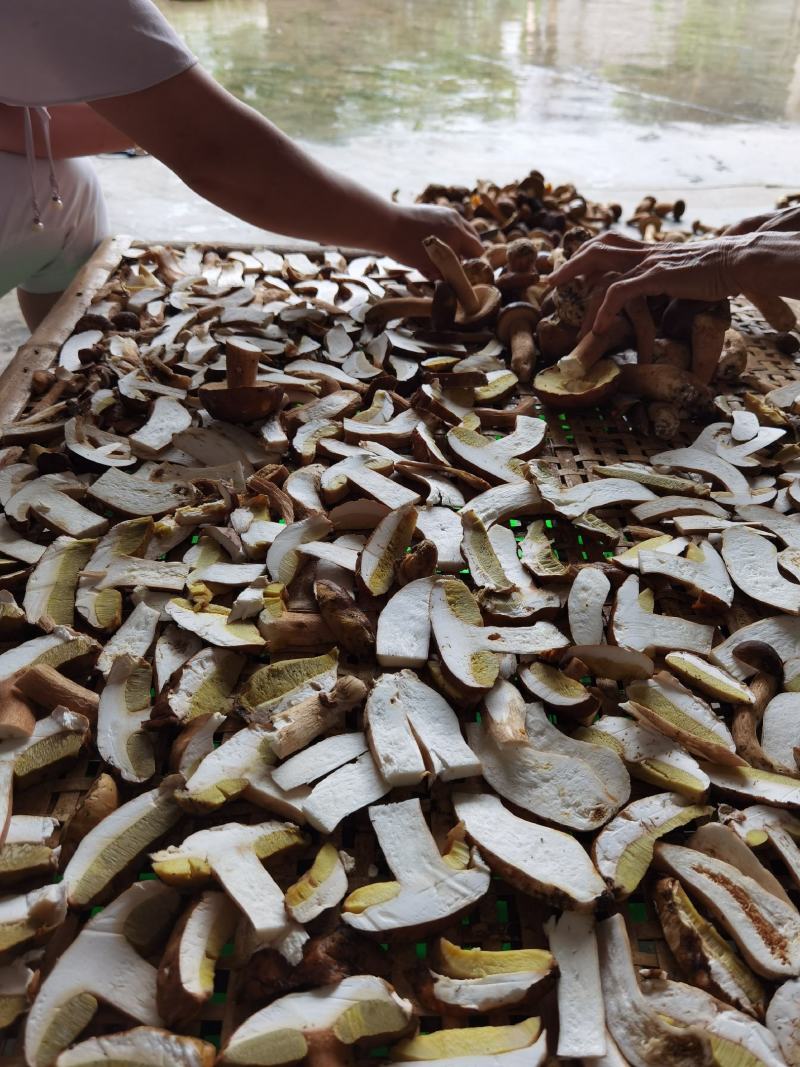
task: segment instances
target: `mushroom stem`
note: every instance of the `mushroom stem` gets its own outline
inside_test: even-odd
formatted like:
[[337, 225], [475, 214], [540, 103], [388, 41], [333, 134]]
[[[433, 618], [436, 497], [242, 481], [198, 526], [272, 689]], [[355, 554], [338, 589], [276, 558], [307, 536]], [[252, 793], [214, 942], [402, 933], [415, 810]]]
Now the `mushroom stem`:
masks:
[[423, 245], [428, 256], [435, 267], [439, 270], [443, 277], [452, 287], [456, 294], [457, 299], [468, 316], [475, 315], [479, 311], [480, 303], [467, 276], [461, 263], [453, 249], [436, 236], [429, 236], [423, 240]]
[[379, 301], [370, 308], [365, 317], [365, 321], [368, 325], [382, 328], [389, 322], [396, 319], [413, 318], [431, 318], [434, 302], [432, 297], [406, 297], [389, 297]]
[[250, 351], [240, 347], [228, 346], [226, 352], [226, 380], [229, 388], [253, 387], [256, 383], [260, 352], [256, 349]]
[[84, 715], [92, 722], [96, 721], [99, 704], [99, 695], [66, 677], [49, 664], [38, 664], [23, 672], [16, 680], [16, 688], [36, 704], [40, 705], [49, 712], [58, 706], [63, 706], [74, 712]]
[[569, 380], [583, 378], [592, 367], [610, 350], [622, 343], [628, 331], [628, 325], [621, 317], [617, 317], [605, 333], [597, 334], [590, 330], [579, 341], [571, 352], [558, 361], [558, 366], [563, 377]]
[[511, 369], [521, 382], [529, 382], [532, 376], [535, 362], [535, 347], [533, 334], [529, 327], [523, 323], [519, 323], [512, 328], [510, 340], [511, 356]]

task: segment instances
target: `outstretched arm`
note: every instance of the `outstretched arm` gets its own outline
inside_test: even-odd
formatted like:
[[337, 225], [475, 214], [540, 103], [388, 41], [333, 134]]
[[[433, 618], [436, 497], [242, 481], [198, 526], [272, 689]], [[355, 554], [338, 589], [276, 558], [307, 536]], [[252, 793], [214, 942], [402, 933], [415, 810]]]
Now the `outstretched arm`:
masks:
[[387, 254], [429, 273], [430, 266], [420, 244], [424, 237], [434, 232], [464, 256], [480, 255], [483, 247], [472, 229], [454, 210], [423, 205], [397, 206], [370, 192], [356, 182], [319, 164], [269, 121], [228, 93], [198, 65], [147, 90], [91, 103], [97, 113], [167, 165], [198, 194], [252, 224], [295, 237], [337, 245], [366, 248]]
[[[50, 134], [52, 153], [55, 160], [108, 152], [120, 151], [133, 145], [132, 139], [119, 131], [87, 104], [70, 104], [48, 107], [51, 117]], [[24, 112], [22, 108], [0, 105], [0, 151], [21, 154], [25, 154]], [[46, 157], [46, 149], [40, 121], [35, 116], [32, 123], [35, 155], [40, 158]]]

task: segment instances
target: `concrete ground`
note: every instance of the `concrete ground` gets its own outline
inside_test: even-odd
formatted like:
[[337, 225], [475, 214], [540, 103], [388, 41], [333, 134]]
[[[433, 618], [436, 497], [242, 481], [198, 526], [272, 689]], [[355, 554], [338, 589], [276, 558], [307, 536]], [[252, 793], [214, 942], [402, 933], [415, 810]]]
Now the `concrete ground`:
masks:
[[[97, 158], [96, 165], [107, 197], [112, 231], [167, 243], [171, 240], [278, 243], [286, 239], [251, 226], [222, 211], [193, 193], [163, 165], [150, 158], [114, 158]], [[780, 195], [791, 190], [783, 188], [752, 185], [745, 186], [661, 188], [654, 184], [645, 188], [596, 187], [579, 183], [580, 190], [590, 198], [620, 201], [625, 208], [632, 208], [645, 193], [657, 193], [667, 199], [682, 197], [688, 202], [686, 220], [698, 218], [709, 224], [718, 225], [772, 208]], [[8, 294], [0, 300], [0, 370], [28, 335], [20, 315], [14, 294]], [[391, 189], [380, 189], [388, 194]]]

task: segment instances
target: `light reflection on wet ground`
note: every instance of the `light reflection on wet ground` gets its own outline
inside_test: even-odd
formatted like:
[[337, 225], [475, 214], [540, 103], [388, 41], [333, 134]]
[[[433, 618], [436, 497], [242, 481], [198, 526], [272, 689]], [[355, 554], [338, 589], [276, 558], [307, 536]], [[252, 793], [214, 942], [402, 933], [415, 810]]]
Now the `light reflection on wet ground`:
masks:
[[555, 177], [581, 178], [595, 186], [793, 184], [800, 165], [800, 3], [792, 0], [505, 0], [160, 0], [161, 7], [206, 65], [227, 86], [336, 166], [357, 170], [364, 180], [383, 191], [396, 186], [408, 195], [430, 179], [469, 181], [479, 174], [509, 179], [536, 165]]

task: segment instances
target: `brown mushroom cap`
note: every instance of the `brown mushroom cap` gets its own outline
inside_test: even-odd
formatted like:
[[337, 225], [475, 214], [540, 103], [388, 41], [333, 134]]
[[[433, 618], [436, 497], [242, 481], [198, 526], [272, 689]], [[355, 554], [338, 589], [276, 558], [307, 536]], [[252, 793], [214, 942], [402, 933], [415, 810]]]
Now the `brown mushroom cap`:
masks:
[[236, 423], [256, 421], [267, 417], [279, 408], [284, 396], [284, 390], [276, 385], [260, 384], [230, 388], [224, 381], [203, 384], [198, 391], [199, 397], [205, 408], [214, 418], [227, 422]]
[[499, 340], [506, 345], [510, 343], [511, 336], [516, 326], [522, 325], [532, 332], [538, 323], [541, 316], [539, 310], [533, 305], [524, 301], [518, 301], [508, 305], [501, 310], [497, 322], [496, 332]]
[[480, 325], [490, 320], [496, 315], [501, 303], [501, 293], [494, 285], [480, 284], [474, 287], [474, 292], [479, 301], [478, 311], [471, 315], [467, 314], [461, 306], [456, 310], [455, 321], [456, 326], [475, 326]]

